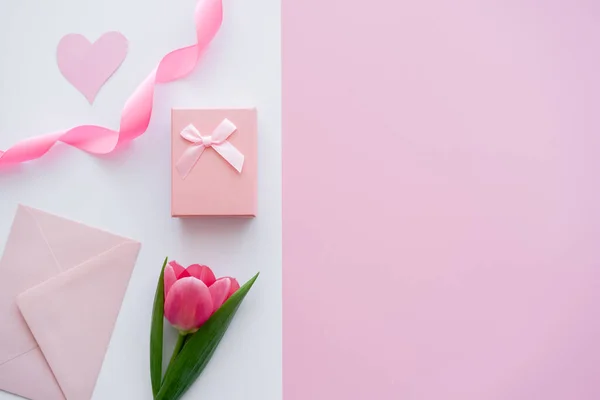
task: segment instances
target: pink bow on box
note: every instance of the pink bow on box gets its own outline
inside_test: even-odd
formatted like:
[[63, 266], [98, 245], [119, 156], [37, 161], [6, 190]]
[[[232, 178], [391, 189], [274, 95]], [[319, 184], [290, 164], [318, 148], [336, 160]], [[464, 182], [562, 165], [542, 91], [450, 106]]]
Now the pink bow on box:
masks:
[[207, 136], [201, 135], [194, 125], [190, 124], [180, 132], [180, 136], [192, 143], [192, 146], [186, 149], [176, 164], [176, 168], [184, 180], [187, 177], [201, 156], [205, 149], [211, 147], [232, 166], [241, 174], [244, 161], [244, 155], [226, 139], [238, 129], [230, 120], [224, 119], [214, 130], [211, 135]]

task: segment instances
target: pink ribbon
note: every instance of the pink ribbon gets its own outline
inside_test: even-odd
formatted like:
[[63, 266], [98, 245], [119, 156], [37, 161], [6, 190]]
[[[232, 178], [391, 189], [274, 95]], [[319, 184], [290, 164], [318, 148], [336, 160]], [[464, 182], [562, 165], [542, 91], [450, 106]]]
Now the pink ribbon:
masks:
[[228, 137], [236, 131], [237, 127], [228, 119], [224, 119], [215, 129], [210, 136], [203, 136], [191, 123], [179, 133], [184, 139], [192, 143], [192, 146], [186, 149], [176, 164], [176, 168], [184, 180], [200, 158], [206, 148], [212, 147], [217, 153], [240, 173], [242, 171], [244, 160], [244, 156], [237, 148], [227, 141]]
[[196, 6], [194, 17], [196, 26], [197, 44], [175, 50], [165, 56], [158, 65], [138, 87], [127, 101], [121, 115], [120, 127], [118, 131], [95, 125], [81, 125], [65, 131], [50, 133], [21, 141], [4, 152], [0, 151], [0, 165], [12, 163], [21, 163], [39, 158], [48, 152], [57, 142], [61, 142], [92, 154], [102, 155], [113, 152], [118, 146], [128, 142], [142, 135], [147, 130], [152, 113], [154, 89], [155, 84], [171, 82], [183, 78], [193, 71], [201, 55], [218, 31], [222, 22], [222, 0], [199, 0]]

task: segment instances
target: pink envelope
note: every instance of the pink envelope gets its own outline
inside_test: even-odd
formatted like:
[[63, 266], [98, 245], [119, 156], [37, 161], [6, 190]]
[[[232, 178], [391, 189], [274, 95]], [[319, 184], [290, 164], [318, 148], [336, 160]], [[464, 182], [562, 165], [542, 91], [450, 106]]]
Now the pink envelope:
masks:
[[0, 266], [0, 389], [34, 400], [86, 400], [91, 398], [130, 277], [140, 249], [138, 242], [93, 228], [25, 206], [19, 206]]

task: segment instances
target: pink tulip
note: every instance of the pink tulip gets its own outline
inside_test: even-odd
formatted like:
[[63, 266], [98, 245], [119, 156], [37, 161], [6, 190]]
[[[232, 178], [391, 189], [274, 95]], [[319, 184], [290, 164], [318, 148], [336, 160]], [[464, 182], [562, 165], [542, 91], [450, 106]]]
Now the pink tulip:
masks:
[[216, 279], [214, 274], [208, 266], [195, 264], [185, 268], [173, 260], [165, 267], [164, 276], [164, 288], [165, 294], [164, 315], [167, 320], [182, 333], [192, 333], [198, 330], [223, 303], [234, 293], [238, 290], [240, 286], [236, 279], [228, 277]]

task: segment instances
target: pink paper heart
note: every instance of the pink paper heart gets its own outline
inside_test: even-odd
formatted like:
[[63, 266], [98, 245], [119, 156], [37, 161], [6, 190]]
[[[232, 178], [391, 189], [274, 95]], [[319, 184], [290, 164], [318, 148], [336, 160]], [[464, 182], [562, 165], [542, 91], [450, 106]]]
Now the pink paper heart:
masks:
[[120, 32], [109, 32], [104, 34], [93, 44], [80, 34], [69, 34], [63, 37], [57, 47], [57, 60], [59, 68], [64, 77], [92, 103], [100, 89], [119, 67], [125, 59], [128, 49], [128, 41]]

